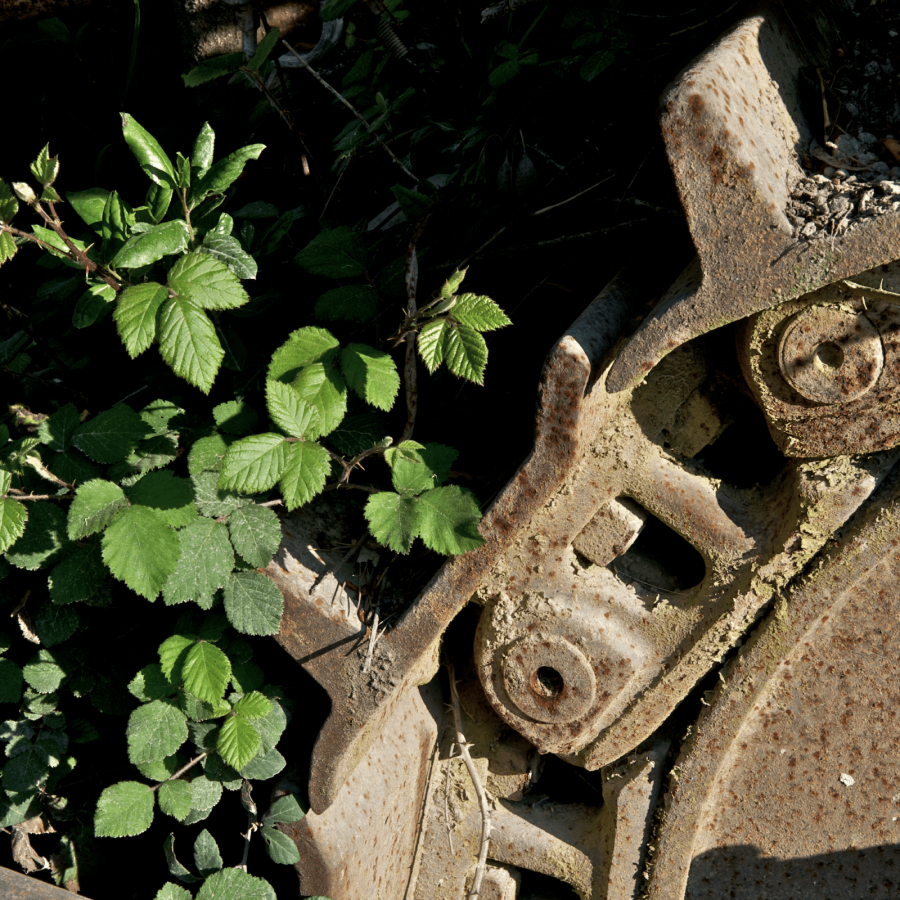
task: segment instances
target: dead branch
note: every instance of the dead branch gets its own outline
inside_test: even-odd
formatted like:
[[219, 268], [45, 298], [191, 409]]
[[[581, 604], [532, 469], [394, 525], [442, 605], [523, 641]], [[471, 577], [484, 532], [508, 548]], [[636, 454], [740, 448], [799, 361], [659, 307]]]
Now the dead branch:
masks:
[[454, 664], [447, 662], [449, 676], [451, 699], [456, 735], [456, 742], [478, 798], [482, 817], [482, 826], [481, 845], [472, 885], [467, 895], [467, 900], [478, 900], [480, 888], [486, 869], [486, 860], [490, 842], [491, 824], [490, 810], [488, 805], [486, 793], [477, 770], [469, 752], [470, 745], [466, 740], [463, 732], [459, 698], [456, 687]]

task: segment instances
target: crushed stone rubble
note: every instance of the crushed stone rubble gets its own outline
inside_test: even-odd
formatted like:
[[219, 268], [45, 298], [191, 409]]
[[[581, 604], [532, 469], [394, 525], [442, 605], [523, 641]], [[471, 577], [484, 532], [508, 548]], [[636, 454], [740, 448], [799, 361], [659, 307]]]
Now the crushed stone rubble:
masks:
[[900, 166], [891, 167], [872, 150], [883, 150], [884, 144], [872, 134], [861, 131], [856, 138], [845, 133], [822, 148], [813, 140], [807, 155], [824, 163], [824, 168], [815, 174], [808, 171], [792, 188], [786, 211], [787, 217], [794, 227], [793, 235], [796, 240], [809, 240], [822, 235], [841, 235], [860, 220], [900, 210]]

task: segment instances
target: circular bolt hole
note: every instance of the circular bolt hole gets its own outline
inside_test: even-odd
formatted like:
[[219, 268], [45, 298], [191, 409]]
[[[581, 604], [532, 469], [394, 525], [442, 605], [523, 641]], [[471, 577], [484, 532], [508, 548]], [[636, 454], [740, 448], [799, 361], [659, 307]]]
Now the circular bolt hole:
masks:
[[821, 370], [835, 372], [841, 368], [844, 362], [845, 356], [841, 347], [837, 344], [833, 342], [824, 342], [817, 347], [814, 356], [816, 366]]
[[553, 700], [557, 699], [563, 692], [565, 685], [564, 679], [559, 672], [551, 667], [541, 666], [533, 674], [531, 680], [531, 686], [533, 691], [542, 698]]

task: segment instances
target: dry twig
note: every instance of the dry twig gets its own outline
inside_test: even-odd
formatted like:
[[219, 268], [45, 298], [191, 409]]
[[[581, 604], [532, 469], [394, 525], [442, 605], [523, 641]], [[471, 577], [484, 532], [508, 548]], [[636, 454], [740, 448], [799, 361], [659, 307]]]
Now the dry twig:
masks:
[[418, 183], [419, 179], [406, 167], [390, 148], [372, 129], [367, 121], [349, 101], [318, 74], [286, 41], [281, 41], [284, 45], [295, 58], [312, 74], [314, 78], [328, 90], [346, 107], [350, 110], [372, 136], [383, 148], [391, 158], [411, 180]]
[[460, 756], [466, 767], [480, 804], [482, 819], [481, 845], [472, 885], [467, 895], [467, 900], [477, 900], [486, 868], [486, 860], [490, 842], [491, 824], [490, 810], [488, 805], [486, 793], [477, 770], [469, 752], [470, 744], [466, 741], [462, 728], [462, 720], [453, 664], [448, 662], [447, 666], [450, 684], [451, 702], [456, 734], [456, 743], [460, 750]]

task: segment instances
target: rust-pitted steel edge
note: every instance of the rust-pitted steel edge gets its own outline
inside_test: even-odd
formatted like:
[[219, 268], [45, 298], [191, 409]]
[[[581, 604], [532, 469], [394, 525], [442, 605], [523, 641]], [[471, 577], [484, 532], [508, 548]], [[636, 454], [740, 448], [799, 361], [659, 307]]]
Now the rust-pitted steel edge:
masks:
[[[285, 565], [281, 552], [266, 571], [285, 596], [285, 609], [279, 641], [326, 689], [332, 698], [332, 710], [317, 738], [310, 769], [310, 805], [319, 814], [330, 806], [406, 692], [428, 681], [437, 669], [437, 647], [443, 631], [476, 590], [492, 566], [563, 481], [581, 456], [582, 434], [593, 434], [598, 425], [584, 415], [584, 397], [593, 372], [623, 331], [637, 297], [647, 296], [646, 277], [639, 278], [637, 268], [613, 280], [582, 314], [549, 353], [539, 381], [534, 449], [483, 517], [480, 527], [486, 545], [446, 563], [393, 630], [378, 640], [373, 656], [372, 674], [364, 674], [358, 660], [346, 653], [359, 629], [350, 615], [338, 621], [327, 600], [336, 587], [317, 591], [318, 600], [311, 603], [306, 593], [312, 577], [323, 567], [308, 550], [293, 548], [304, 557], [300, 565]], [[288, 523], [283, 548], [292, 541]]]
[[[898, 665], [890, 647], [856, 646], [861, 639], [868, 644], [877, 631], [881, 645], [892, 642], [897, 610], [900, 484], [896, 478], [866, 505], [841, 541], [824, 550], [815, 569], [790, 590], [777, 597], [769, 614], [724, 671], [710, 708], [703, 710], [677, 761], [655, 842], [656, 854], [648, 883], [648, 900], [683, 900], [695, 855], [709, 851], [745, 843], [739, 831], [729, 832], [736, 807], [749, 837], [782, 834], [784, 856], [800, 855], [796, 845], [825, 838], [825, 852], [846, 851], [848, 867], [858, 868], [867, 845], [878, 860], [877, 840], [893, 843], [884, 827], [896, 800], [895, 738], [877, 749], [884, 759], [865, 758], [859, 747], [875, 742], [895, 713], [872, 696], [857, 697], [827, 670], [805, 665], [833, 651], [846, 654], [852, 648], [863, 654], [850, 665], [848, 685], [858, 682], [859, 659], [878, 654], [883, 690], [896, 691]], [[754, 891], [764, 884], [766, 898], [815, 898], [834, 886], [820, 883], [826, 860], [812, 858], [800, 877], [778, 885], [765, 879], [779, 871], [779, 859], [759, 857], [760, 850], [750, 845], [749, 854], [737, 852], [728, 877]], [[805, 746], [796, 744], [792, 720], [802, 718], [802, 706], [808, 702], [821, 711], [833, 707], [834, 726], [810, 737]], [[784, 767], [783, 774], [742, 772], [743, 765], [759, 766], [760, 741], [785, 750], [765, 765]], [[883, 883], [846, 884], [844, 896], [887, 896]], [[744, 799], [729, 788], [735, 777], [758, 782]], [[779, 816], [808, 794], [802, 815], [795, 809], [787, 832]], [[854, 796], [839, 793], [853, 788], [842, 777], [850, 767], [861, 781]], [[691, 883], [689, 898], [712, 896], [702, 883]], [[844, 836], [828, 835], [836, 815]], [[717, 897], [732, 889], [719, 882]], [[895, 850], [883, 859], [897, 865]], [[783, 726], [766, 730], [779, 717]]]
[[804, 57], [775, 3], [738, 23], [684, 71], [662, 97], [661, 124], [670, 163], [699, 256], [646, 319], [615, 362], [606, 384], [611, 393], [636, 385], [667, 353], [690, 339], [853, 274], [900, 258], [900, 215], [893, 213], [856, 223], [840, 236], [822, 236], [809, 242], [795, 242], [785, 212], [789, 192], [802, 173], [795, 156], [810, 136], [799, 102], [799, 79]]
[[28, 876], [20, 874], [6, 868], [0, 867], [0, 899], [5, 900], [72, 900], [73, 894], [66, 890]]

